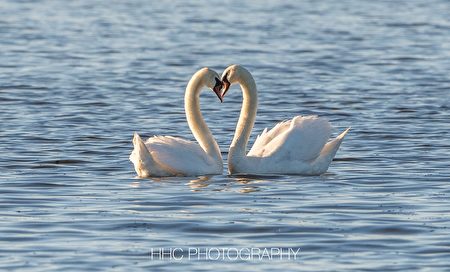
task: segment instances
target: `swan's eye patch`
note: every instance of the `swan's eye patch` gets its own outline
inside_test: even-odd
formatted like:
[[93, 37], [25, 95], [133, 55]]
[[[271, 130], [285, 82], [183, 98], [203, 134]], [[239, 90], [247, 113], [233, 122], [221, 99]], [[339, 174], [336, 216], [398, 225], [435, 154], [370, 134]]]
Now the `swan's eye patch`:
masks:
[[222, 81], [220, 80], [216, 77], [215, 79], [216, 83], [215, 82], [215, 87], [222, 86]]
[[213, 86], [213, 91], [214, 91], [221, 102], [223, 102], [223, 100], [221, 92], [223, 85], [222, 81], [220, 80], [216, 77], [215, 80], [216, 82], [214, 88]]

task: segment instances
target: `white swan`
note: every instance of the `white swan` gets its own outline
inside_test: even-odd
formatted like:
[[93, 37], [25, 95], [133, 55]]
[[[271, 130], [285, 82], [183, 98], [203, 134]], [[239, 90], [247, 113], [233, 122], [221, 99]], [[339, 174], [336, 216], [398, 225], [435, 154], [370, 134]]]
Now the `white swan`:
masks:
[[221, 78], [224, 88], [222, 95], [222, 100], [231, 84], [239, 83], [243, 92], [243, 102], [234, 137], [229, 150], [228, 159], [229, 174], [241, 173], [250, 174], [289, 174], [318, 175], [326, 172], [341, 143], [349, 128], [342, 133], [335, 139], [327, 143], [330, 136], [331, 126], [326, 119], [315, 116], [297, 116], [290, 120], [278, 123], [275, 127], [268, 131], [267, 128], [258, 136], [251, 150], [247, 154], [247, 145], [256, 116], [257, 108], [257, 90], [255, 82], [251, 74], [244, 67], [237, 65], [230, 65], [223, 73]]
[[222, 158], [219, 147], [204, 120], [200, 111], [199, 96], [202, 88], [206, 86], [212, 89], [221, 100], [220, 92], [222, 88], [222, 83], [219, 79], [219, 75], [214, 71], [207, 68], [203, 68], [194, 74], [186, 87], [185, 98], [185, 111], [188, 124], [198, 144], [190, 141], [175, 137], [167, 136], [155, 136], [150, 138], [144, 143], [137, 133], [134, 134], [133, 142], [134, 148], [129, 158], [133, 164], [137, 174], [141, 177], [161, 176], [193, 176], [211, 174], [222, 174], [223, 168]]

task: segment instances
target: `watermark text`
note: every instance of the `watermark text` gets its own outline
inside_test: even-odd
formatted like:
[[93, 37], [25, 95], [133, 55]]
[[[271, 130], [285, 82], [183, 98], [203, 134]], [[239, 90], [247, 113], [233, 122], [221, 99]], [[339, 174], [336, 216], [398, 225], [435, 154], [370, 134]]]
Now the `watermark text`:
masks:
[[193, 260], [231, 261], [236, 261], [247, 260], [251, 261], [274, 260], [296, 260], [300, 258], [300, 248], [283, 248], [279, 247], [261, 248], [251, 248], [247, 247], [237, 248], [232, 247], [228, 248], [220, 247], [212, 247], [208, 248], [192, 247], [187, 248], [175, 247], [169, 247], [167, 248], [151, 248], [149, 254], [151, 260], [166, 260], [170, 261]]

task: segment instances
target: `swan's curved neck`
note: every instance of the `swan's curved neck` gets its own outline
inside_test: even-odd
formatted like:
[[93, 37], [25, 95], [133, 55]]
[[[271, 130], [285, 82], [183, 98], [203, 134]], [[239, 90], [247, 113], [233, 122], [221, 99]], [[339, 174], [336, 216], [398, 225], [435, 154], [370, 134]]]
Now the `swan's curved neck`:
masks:
[[218, 145], [212, 134], [204, 120], [200, 110], [199, 96], [202, 89], [205, 85], [202, 79], [203, 73], [196, 73], [190, 80], [186, 89], [185, 96], [185, 111], [188, 124], [195, 138], [198, 142], [203, 150], [209, 155], [217, 160], [222, 161], [220, 150]]
[[243, 101], [239, 119], [236, 128], [235, 134], [230, 147], [228, 156], [229, 160], [245, 157], [247, 153], [247, 145], [256, 117], [258, 101], [257, 98], [257, 91], [256, 84], [253, 78], [249, 72], [245, 71], [238, 77], [238, 83], [240, 84], [243, 94]]

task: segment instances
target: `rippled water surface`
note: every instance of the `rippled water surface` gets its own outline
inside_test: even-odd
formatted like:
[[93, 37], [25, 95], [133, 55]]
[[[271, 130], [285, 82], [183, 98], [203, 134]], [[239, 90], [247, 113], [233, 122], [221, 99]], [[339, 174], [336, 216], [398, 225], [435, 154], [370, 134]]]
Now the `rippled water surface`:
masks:
[[[450, 267], [450, 76], [450, 3], [444, 0], [393, 1], [198, 1], [194, 4], [183, 1], [3, 1], [0, 8], [0, 270], [56, 271], [105, 270], [129, 271], [150, 270], [284, 270], [328, 271], [335, 270], [410, 271], [415, 270], [441, 271]], [[235, 176], [221, 175], [209, 177], [155, 179], [137, 179], [128, 157], [132, 149], [131, 139], [134, 130], [145, 136], [161, 134], [193, 138], [185, 121], [183, 105], [184, 88], [193, 73], [206, 65], [220, 72], [231, 63], [240, 63], [252, 72], [259, 87], [259, 111], [251, 142], [262, 129], [295, 115], [317, 114], [328, 118], [334, 126], [333, 136], [347, 127], [353, 126], [327, 173], [318, 177], [286, 176]], [[148, 252], [155, 248], [192, 248], [266, 248], [301, 249], [297, 260], [153, 260]], [[242, 98], [238, 87], [233, 87], [222, 105], [209, 90], [202, 94], [202, 110], [226, 158]]]

